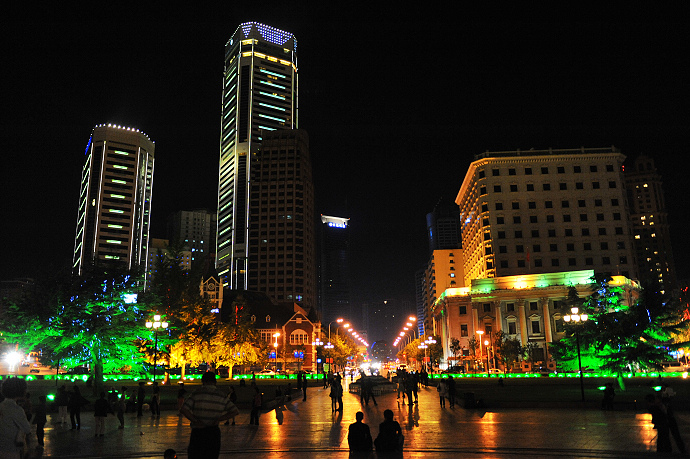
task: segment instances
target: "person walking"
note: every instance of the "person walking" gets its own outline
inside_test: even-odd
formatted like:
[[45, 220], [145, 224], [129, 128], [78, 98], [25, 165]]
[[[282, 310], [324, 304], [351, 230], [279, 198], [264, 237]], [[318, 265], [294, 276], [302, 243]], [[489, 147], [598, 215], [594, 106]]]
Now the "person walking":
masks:
[[686, 455], [687, 453], [686, 447], [681, 435], [675, 415], [675, 411], [671, 402], [671, 397], [675, 396], [675, 391], [666, 383], [664, 383], [660, 394], [662, 404], [665, 409], [671, 435], [681, 454]]
[[343, 411], [343, 389], [341, 377], [338, 373], [335, 378], [334, 384], [336, 388], [338, 406], [339, 407], [335, 410], [341, 412]]
[[606, 383], [603, 396], [602, 405], [602, 410], [613, 410], [614, 406], [613, 404], [615, 395], [615, 391], [613, 383], [608, 382], [610, 383]]
[[657, 431], [657, 453], [671, 453], [672, 449], [669, 424], [665, 409], [660, 396], [652, 394], [648, 394], [645, 398], [647, 405], [648, 412], [652, 415], [651, 421]]
[[377, 452], [389, 452], [402, 451], [404, 442], [404, 438], [400, 424], [393, 419], [394, 415], [393, 411], [387, 408], [384, 412], [384, 421], [379, 426], [379, 434], [374, 442]]
[[251, 410], [250, 415], [250, 425], [259, 425], [259, 412], [261, 408], [262, 404], [262, 394], [259, 389], [258, 386], [254, 386], [255, 392], [253, 397]]
[[448, 387], [445, 379], [440, 379], [437, 386], [437, 391], [439, 395], [440, 405], [441, 407], [445, 408], [445, 400], [448, 394]]
[[124, 414], [126, 411], [127, 406], [126, 395], [126, 388], [124, 385], [121, 389], [121, 391], [114, 404], [114, 408], [117, 417], [120, 424], [118, 429], [124, 429]]
[[[411, 387], [411, 391], [414, 397], [414, 403], [418, 405], [418, 396], [419, 378], [419, 374], [416, 372], [411, 374], [411, 382], [412, 386]], [[410, 399], [410, 404], [412, 403], [412, 399]]]
[[182, 415], [180, 411], [184, 403], [187, 392], [184, 386], [184, 384], [182, 381], [178, 390], [177, 397], [177, 406], [179, 414], [180, 415]]
[[448, 398], [450, 406], [450, 408], [453, 408], [455, 403], [455, 392], [456, 390], [455, 381], [452, 375], [449, 374], [446, 384], [447, 384], [448, 394]]
[[38, 404], [34, 410], [34, 414], [32, 423], [36, 425], [36, 433], [38, 446], [42, 448], [44, 445], [44, 428], [47, 421], [47, 413], [46, 396], [41, 394], [38, 398]]
[[139, 385], [137, 393], [137, 417], [142, 417], [143, 415], [143, 406], [145, 398], [145, 385], [144, 381], [139, 381]]
[[368, 376], [363, 376], [362, 381], [363, 389], [365, 393], [364, 400], [365, 398], [365, 404], [368, 405], [370, 399], [372, 400], [375, 406], [377, 406], [377, 402], [374, 395], [373, 390], [373, 381]]
[[67, 407], [69, 399], [69, 395], [64, 384], [58, 390], [56, 396], [55, 401], [58, 408], [58, 415], [60, 420], [60, 424], [67, 424], [68, 414]]
[[337, 408], [338, 393], [338, 390], [336, 386], [335, 380], [334, 380], [329, 384], [330, 386], [330, 393], [332, 412], [335, 413]]
[[308, 386], [306, 372], [302, 372], [302, 376], [303, 380], [302, 384], [303, 396], [303, 401], [307, 401], [307, 388]]
[[90, 402], [82, 396], [80, 392], [79, 387], [75, 385], [69, 397], [68, 405], [68, 409], [70, 417], [71, 427], [72, 431], [73, 429], [80, 430], [81, 425], [80, 414], [82, 407]]
[[397, 398], [400, 399], [400, 395], [402, 394], [403, 404], [405, 403], [405, 374], [404, 370], [399, 370], [397, 373], [397, 381], [398, 385], [397, 389]]
[[372, 451], [372, 438], [369, 426], [362, 422], [364, 416], [363, 412], [359, 411], [356, 414], [356, 422], [351, 424], [350, 425], [348, 431], [348, 444], [351, 452], [364, 451]]
[[216, 375], [212, 372], [205, 372], [202, 377], [202, 386], [191, 394], [185, 401], [181, 409], [183, 415], [190, 420], [192, 430], [187, 452], [189, 459], [217, 459], [220, 453], [221, 439], [221, 434], [218, 426], [219, 422], [233, 418], [239, 414], [237, 407], [231, 402], [229, 395], [219, 389], [216, 385]]
[[31, 426], [28, 421], [24, 410], [17, 404], [17, 400], [24, 397], [27, 389], [26, 380], [16, 378], [8, 378], [3, 380], [1, 392], [5, 398], [0, 404], [0, 452], [3, 458], [14, 459], [20, 459], [26, 443], [25, 437], [31, 433]]
[[100, 398], [95, 401], [94, 406], [95, 430], [95, 437], [103, 437], [105, 432], [105, 420], [109, 412], [113, 414], [113, 411], [110, 404], [106, 398], [105, 392], [100, 392]]
[[303, 384], [302, 380], [302, 376], [301, 371], [298, 371], [296, 375], [297, 383], [298, 394], [302, 392], [302, 384]]
[[153, 383], [153, 392], [150, 409], [153, 417], [160, 417], [160, 388], [155, 380]]

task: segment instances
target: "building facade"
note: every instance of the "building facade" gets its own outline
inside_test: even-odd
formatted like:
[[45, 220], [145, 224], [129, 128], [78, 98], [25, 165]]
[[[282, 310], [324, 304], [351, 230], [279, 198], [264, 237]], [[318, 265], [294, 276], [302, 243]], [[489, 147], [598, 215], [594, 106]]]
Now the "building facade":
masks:
[[80, 276], [91, 267], [117, 266], [125, 269], [141, 268], [145, 273], [147, 269], [152, 189], [154, 168], [154, 142], [145, 134], [137, 130], [108, 124], [96, 126], [89, 139], [85, 152], [86, 158], [82, 173], [73, 259], [73, 273]]
[[476, 279], [588, 269], [635, 279], [637, 274], [622, 166], [625, 156], [612, 147], [565, 150], [542, 150], [489, 152], [476, 156], [467, 173], [456, 199], [460, 212], [464, 258], [465, 285]]
[[662, 180], [655, 166], [653, 159], [644, 155], [637, 158], [630, 167], [626, 168], [625, 175], [633, 234], [633, 240], [640, 278], [643, 287], [660, 292], [669, 291], [676, 287], [676, 274], [671, 244], [670, 229], [662, 185]]
[[[167, 239], [151, 238], [149, 246], [148, 269], [147, 282], [149, 282], [156, 276], [159, 263], [163, 262], [164, 264], [166, 258], [170, 258], [171, 254], [169, 248], [170, 243]], [[179, 253], [179, 265], [181, 270], [190, 272], [192, 264], [192, 253], [188, 247], [184, 247]]]
[[440, 295], [448, 289], [460, 288], [465, 286], [463, 270], [463, 256], [462, 249], [456, 248], [457, 249], [434, 250], [431, 255], [427, 268], [424, 274], [424, 315], [425, 319], [424, 328], [430, 336], [439, 336], [441, 330], [432, 313], [433, 307]]
[[[533, 344], [535, 361], [541, 362], [544, 367], [555, 369], [555, 363], [550, 355], [548, 344], [564, 336], [563, 316], [569, 312], [564, 306], [570, 287], [574, 287], [581, 299], [591, 294], [591, 278], [594, 274], [593, 270], [576, 271], [497, 277], [472, 280], [469, 287], [449, 289], [442, 293], [432, 309], [432, 313], [439, 337], [444, 349], [444, 359], [446, 366], [457, 359], [466, 363], [477, 360], [483, 368], [487, 358], [492, 351], [482, 344], [476, 351], [475, 356], [471, 357], [469, 342], [473, 337], [481, 341], [487, 340], [491, 343], [496, 332], [503, 331], [507, 337], [519, 340], [522, 346]], [[640, 293], [640, 284], [623, 276], [614, 276], [608, 285], [622, 287], [624, 293], [623, 304], [632, 305]], [[450, 338], [457, 338], [462, 349], [456, 357], [450, 349]], [[491, 368], [497, 368], [495, 362], [490, 361]]]
[[203, 261], [211, 261], [215, 264], [216, 236], [216, 213], [203, 209], [199, 209], [191, 211], [179, 211], [172, 214], [168, 217], [168, 235], [172, 243], [189, 248], [192, 253], [191, 260], [193, 266]]
[[264, 133], [261, 147], [256, 155], [249, 207], [250, 230], [248, 236], [249, 257], [246, 289], [265, 293], [277, 302], [294, 302], [309, 310], [316, 309], [317, 300], [316, 244], [314, 218], [314, 196], [311, 161], [307, 133], [301, 130], [279, 130]]
[[350, 241], [349, 218], [338, 217], [321, 215], [320, 234], [319, 291], [319, 310], [324, 324], [335, 320], [339, 317], [353, 317], [357, 315], [351, 306], [350, 263]]
[[226, 44], [223, 81], [218, 193], [217, 250], [216, 266], [219, 274], [231, 289], [247, 289], [249, 284], [250, 224], [251, 181], [263, 136], [270, 131], [297, 128], [297, 43], [293, 34], [257, 22], [248, 22], [240, 25]]
[[451, 249], [456, 249], [461, 247], [461, 231], [458, 206], [455, 203], [447, 204], [441, 201], [435, 206], [434, 210], [426, 215], [427, 234], [429, 245], [429, 256], [436, 250]]

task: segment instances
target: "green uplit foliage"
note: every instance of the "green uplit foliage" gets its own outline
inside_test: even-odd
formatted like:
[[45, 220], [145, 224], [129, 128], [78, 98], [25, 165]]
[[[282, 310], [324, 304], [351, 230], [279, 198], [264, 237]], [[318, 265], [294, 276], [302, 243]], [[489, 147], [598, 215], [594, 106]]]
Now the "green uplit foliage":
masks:
[[609, 286], [609, 279], [595, 276], [592, 286], [594, 293], [583, 301], [579, 311], [589, 314], [589, 320], [580, 325], [566, 324], [566, 336], [558, 342], [551, 344], [550, 349], [555, 358], [563, 365], [566, 361], [574, 359], [574, 365], [577, 366], [576, 331], [579, 330], [583, 367], [613, 371], [619, 374], [632, 371], [661, 369], [660, 363], [669, 359], [669, 351], [681, 347], [687, 343], [672, 343], [672, 337], [682, 330], [687, 328], [688, 322], [682, 318], [677, 309], [657, 296], [652, 291], [643, 291], [641, 296], [631, 307], [623, 304], [624, 291], [616, 286]]
[[70, 368], [82, 365], [90, 365], [95, 389], [101, 388], [104, 373], [118, 373], [127, 368], [140, 369], [141, 357], [136, 343], [145, 332], [143, 317], [144, 302], [141, 294], [137, 303], [126, 303], [125, 295], [136, 291], [137, 287], [134, 276], [126, 274], [111, 274], [106, 273], [96, 276], [86, 277], [78, 280], [77, 284], [56, 294], [52, 303], [45, 310], [35, 313], [29, 308], [14, 308], [6, 313], [12, 318], [2, 323], [15, 325], [2, 330], [9, 341], [16, 342], [25, 350], [42, 350], [42, 363], [55, 367], [59, 366]]

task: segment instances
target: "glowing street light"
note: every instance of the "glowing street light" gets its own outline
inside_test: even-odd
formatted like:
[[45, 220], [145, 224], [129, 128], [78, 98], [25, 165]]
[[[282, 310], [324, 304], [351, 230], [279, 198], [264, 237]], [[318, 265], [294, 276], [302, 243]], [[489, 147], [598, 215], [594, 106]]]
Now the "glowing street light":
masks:
[[150, 329], [153, 328], [155, 337], [154, 348], [154, 362], [153, 379], [154, 383], [156, 378], [157, 360], [157, 348], [158, 330], [162, 328], [163, 329], [167, 329], [169, 324], [165, 321], [162, 321], [160, 315], [154, 315], [152, 321], [150, 320], [145, 323], [145, 326]]
[[274, 349], [274, 371], [277, 371], [277, 354], [278, 342], [278, 338], [282, 335], [278, 332], [277, 332], [272, 335], [275, 339], [275, 342], [273, 343]]
[[577, 347], [578, 359], [578, 364], [580, 376], [581, 394], [582, 401], [584, 402], [585, 400], [583, 375], [581, 363], [581, 354], [580, 347], [579, 330], [580, 326], [584, 324], [588, 319], [588, 314], [579, 314], [579, 309], [576, 307], [571, 307], [571, 314], [567, 314], [563, 316], [564, 322], [568, 323], [572, 323], [575, 327], [576, 343]]

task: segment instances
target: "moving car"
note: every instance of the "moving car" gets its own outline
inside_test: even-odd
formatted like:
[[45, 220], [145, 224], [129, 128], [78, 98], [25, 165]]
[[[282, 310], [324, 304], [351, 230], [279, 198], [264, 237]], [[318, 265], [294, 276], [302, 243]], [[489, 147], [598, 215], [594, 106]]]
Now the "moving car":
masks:
[[268, 369], [264, 369], [255, 374], [258, 376], [262, 375], [267, 376], [275, 376], [276, 374], [276, 372], [272, 370]]

